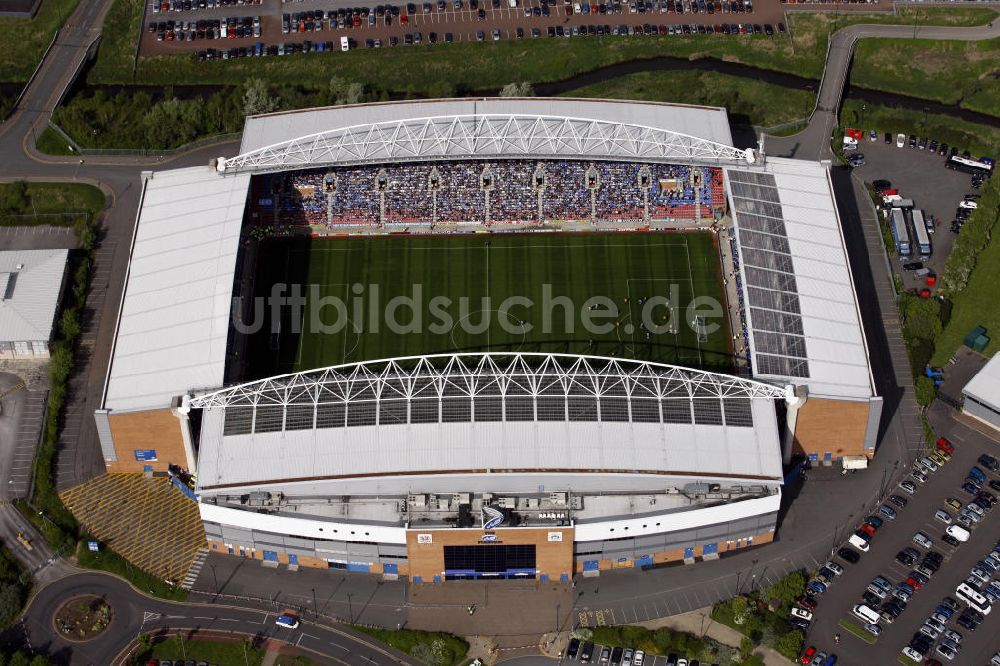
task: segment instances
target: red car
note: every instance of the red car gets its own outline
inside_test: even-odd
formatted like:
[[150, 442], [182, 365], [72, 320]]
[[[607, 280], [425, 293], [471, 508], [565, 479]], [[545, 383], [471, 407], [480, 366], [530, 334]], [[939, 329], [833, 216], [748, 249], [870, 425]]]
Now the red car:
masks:
[[916, 580], [915, 578], [909, 577], [905, 582], [912, 587], [915, 591], [920, 589], [921, 585], [920, 581]]
[[814, 598], [806, 595], [802, 595], [796, 599], [795, 604], [809, 610], [813, 610], [818, 606]]
[[937, 441], [936, 445], [938, 449], [950, 454], [954, 452], [954, 447], [948, 439], [944, 437], [940, 437]]
[[877, 530], [874, 526], [866, 522], [861, 525], [859, 529], [869, 536], [875, 536]]
[[813, 646], [809, 646], [802, 655], [800, 659], [800, 663], [805, 664], [809, 664], [816, 653], [816, 648]]

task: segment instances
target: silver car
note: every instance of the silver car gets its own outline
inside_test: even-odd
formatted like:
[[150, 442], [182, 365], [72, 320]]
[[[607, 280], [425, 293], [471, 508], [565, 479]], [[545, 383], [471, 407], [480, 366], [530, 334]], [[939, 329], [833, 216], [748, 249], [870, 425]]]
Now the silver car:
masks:
[[953, 521], [952, 515], [943, 510], [937, 510], [934, 515], [935, 519], [947, 525], [952, 523]]

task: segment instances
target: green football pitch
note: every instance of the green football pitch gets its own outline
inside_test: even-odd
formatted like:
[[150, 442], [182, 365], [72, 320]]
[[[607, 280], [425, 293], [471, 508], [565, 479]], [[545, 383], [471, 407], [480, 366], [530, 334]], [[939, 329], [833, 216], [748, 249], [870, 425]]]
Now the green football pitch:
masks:
[[729, 369], [731, 351], [714, 235], [699, 233], [538, 234], [271, 240], [261, 247], [255, 280], [255, 295], [267, 298], [275, 284], [303, 285], [304, 308], [282, 308], [280, 333], [266, 327], [251, 343], [252, 374], [260, 376], [374, 359], [451, 352], [513, 351], [588, 354], [657, 361], [704, 368]]

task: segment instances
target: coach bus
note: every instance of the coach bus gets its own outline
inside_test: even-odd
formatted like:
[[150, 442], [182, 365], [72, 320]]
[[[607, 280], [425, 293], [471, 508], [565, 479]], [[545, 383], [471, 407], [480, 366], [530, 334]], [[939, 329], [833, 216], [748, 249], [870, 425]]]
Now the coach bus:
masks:
[[891, 208], [890, 226], [891, 232], [896, 244], [897, 252], [902, 256], [910, 256], [912, 252], [910, 243], [910, 239], [903, 210], [899, 208]]
[[922, 211], [919, 209], [913, 209], [911, 213], [913, 225], [914, 237], [919, 254], [923, 256], [929, 256], [932, 252], [931, 243]]
[[991, 159], [988, 161], [982, 158], [978, 160], [963, 157], [959, 155], [952, 155], [947, 160], [945, 166], [950, 169], [956, 170], [971, 174], [977, 174], [989, 177], [992, 175], [994, 165]]

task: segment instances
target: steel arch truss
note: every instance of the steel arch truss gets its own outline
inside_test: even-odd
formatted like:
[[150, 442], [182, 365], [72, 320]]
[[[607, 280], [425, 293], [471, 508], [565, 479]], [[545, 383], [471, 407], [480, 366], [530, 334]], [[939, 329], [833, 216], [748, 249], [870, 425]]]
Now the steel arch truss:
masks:
[[720, 165], [755, 162], [754, 152], [675, 132], [638, 125], [606, 121], [556, 116], [483, 114], [427, 117], [352, 126], [322, 132], [275, 144], [230, 158], [219, 158], [216, 168], [222, 173], [261, 172], [338, 165], [453, 159], [488, 158], [609, 159], [613, 160], [674, 161]]
[[739, 377], [650, 362], [628, 361], [604, 357], [531, 353], [486, 353], [482, 354], [450, 354], [399, 358], [342, 365], [269, 378], [192, 396], [187, 404], [192, 408], [215, 408], [339, 404], [348, 405], [363, 402], [403, 402], [424, 399], [440, 400], [450, 397], [507, 399], [515, 396], [535, 399], [548, 396], [641, 399], [679, 399], [693, 401], [700, 399], [785, 399], [788, 395], [785, 388]]

